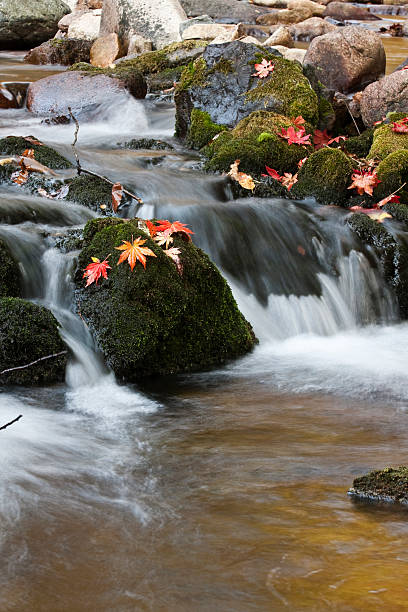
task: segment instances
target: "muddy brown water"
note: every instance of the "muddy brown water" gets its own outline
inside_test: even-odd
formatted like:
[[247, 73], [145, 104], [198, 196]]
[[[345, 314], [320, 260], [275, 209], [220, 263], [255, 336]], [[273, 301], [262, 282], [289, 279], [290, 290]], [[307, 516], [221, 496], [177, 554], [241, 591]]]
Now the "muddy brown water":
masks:
[[[388, 295], [373, 256], [358, 249], [345, 227], [343, 211], [279, 200], [231, 202], [224, 178], [203, 175], [196, 170], [197, 158], [179, 148], [163, 155], [113, 149], [116, 141], [139, 136], [158, 136], [171, 140], [174, 112], [170, 102], [149, 100], [104, 113], [104, 121], [81, 125], [78, 147], [84, 164], [128, 184], [145, 198], [144, 214], [177, 218], [192, 225], [196, 240], [226, 273], [241, 308], [253, 325], [261, 342], [253, 354], [212, 372], [152, 381], [138, 387], [119, 385], [101, 363], [83, 324], [71, 311], [70, 271], [73, 260], [55, 250], [46, 235], [64, 230], [57, 221], [59, 206], [66, 206], [63, 226], [80, 227], [94, 214], [81, 207], [28, 196], [16, 187], [0, 187], [0, 211], [21, 215], [20, 223], [0, 224], [0, 236], [13, 245], [27, 279], [26, 295], [51, 307], [61, 322], [63, 335], [73, 352], [66, 384], [43, 389], [0, 389], [0, 418], [3, 423], [21, 413], [24, 418], [0, 435], [0, 611], [37, 612], [201, 612], [340, 611], [367, 612], [407, 610], [408, 591], [408, 510], [355, 503], [346, 495], [354, 477], [370, 469], [407, 463], [408, 412], [408, 324], [397, 322], [392, 295]], [[21, 110], [0, 112], [0, 137], [10, 133], [33, 134], [71, 157], [72, 126], [45, 126]], [[1, 80], [29, 80], [53, 73], [46, 68], [25, 67], [17, 54], [0, 57]], [[408, 55], [398, 39], [387, 39], [396, 65]], [[308, 254], [303, 261], [296, 248], [301, 242]], [[245, 242], [246, 252], [234, 247]]]

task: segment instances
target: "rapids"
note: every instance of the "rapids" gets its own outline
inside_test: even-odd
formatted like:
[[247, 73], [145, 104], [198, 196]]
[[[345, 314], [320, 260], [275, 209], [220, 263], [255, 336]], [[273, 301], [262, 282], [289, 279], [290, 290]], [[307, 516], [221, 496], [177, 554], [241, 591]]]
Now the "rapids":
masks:
[[[199, 159], [172, 141], [174, 110], [170, 100], [129, 101], [123, 108], [104, 109], [98, 120], [80, 126], [78, 149], [82, 164], [126, 184], [146, 201], [139, 215], [182, 220], [193, 228], [195, 242], [206, 251], [228, 279], [240, 307], [253, 326], [261, 343], [251, 355], [211, 372], [143, 382], [139, 387], [120, 385], [104, 365], [83, 321], [73, 313], [71, 276], [76, 253], [64, 254], [55, 248], [55, 240], [66, 228], [80, 228], [94, 213], [77, 205], [30, 196], [15, 187], [0, 186], [1, 237], [13, 248], [23, 272], [26, 297], [49, 307], [61, 323], [61, 333], [72, 353], [65, 384], [44, 389], [0, 388], [0, 412], [2, 424], [23, 413], [23, 419], [1, 434], [0, 525], [0, 610], [22, 612], [136, 611], [162, 612], [350, 610], [405, 610], [408, 591], [406, 576], [408, 527], [404, 510], [384, 510], [354, 503], [345, 495], [355, 476], [373, 468], [406, 463], [408, 392], [407, 356], [408, 324], [398, 321], [395, 299], [384, 283], [374, 252], [359, 245], [345, 225], [345, 210], [283, 200], [231, 200], [226, 179], [199, 173]], [[33, 134], [72, 159], [73, 126], [46, 126], [23, 110], [0, 112], [0, 136]], [[175, 151], [150, 153], [117, 149], [116, 143], [142, 136], [165, 138], [173, 143]], [[22, 70], [17, 61], [2, 58], [12, 71]], [[36, 78], [49, 73], [35, 69]]]

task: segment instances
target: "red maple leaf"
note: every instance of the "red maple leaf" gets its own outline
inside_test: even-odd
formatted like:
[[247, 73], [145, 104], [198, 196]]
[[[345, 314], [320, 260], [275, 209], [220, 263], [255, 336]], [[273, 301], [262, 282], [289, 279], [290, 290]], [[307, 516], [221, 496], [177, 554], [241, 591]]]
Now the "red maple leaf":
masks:
[[277, 171], [267, 166], [265, 166], [266, 170], [268, 174], [262, 174], [262, 176], [266, 177], [270, 176], [274, 179], [278, 181], [281, 181], [282, 178]]
[[101, 262], [98, 258], [92, 257], [92, 261], [84, 270], [83, 278], [87, 278], [86, 288], [87, 287], [94, 282], [96, 284], [101, 276], [107, 280], [107, 269], [111, 268], [108, 263], [108, 258]]
[[322, 131], [317, 129], [314, 132], [314, 146], [315, 150], [317, 150], [327, 145], [330, 139], [330, 137], [326, 129]]
[[389, 202], [394, 203], [399, 203], [400, 199], [400, 196], [393, 194], [391, 194], [380, 201], [376, 204], [376, 208], [380, 208]]
[[151, 237], [154, 237], [158, 231], [156, 226], [150, 220], [146, 220], [146, 224], [150, 233]]
[[195, 233], [191, 230], [184, 224], [178, 221], [172, 223], [167, 220], [157, 220], [156, 232], [163, 232], [166, 230], [170, 230], [170, 234], [179, 232], [188, 235]]
[[305, 119], [301, 116], [297, 116], [296, 118], [292, 119], [291, 120], [294, 125], [295, 126], [299, 128], [303, 128], [302, 127], [305, 123]]
[[256, 72], [252, 74], [252, 76], [256, 76], [260, 78], [266, 78], [269, 74], [273, 72], [275, 65], [271, 63], [273, 62], [266, 60], [264, 57], [261, 62], [254, 65]]
[[408, 133], [408, 125], [407, 123], [408, 119], [407, 117], [398, 122], [393, 122], [392, 125], [392, 131], [396, 133], [400, 133], [404, 134]]
[[361, 195], [366, 192], [369, 195], [373, 195], [373, 190], [381, 181], [379, 180], [375, 171], [371, 172], [369, 170], [365, 171], [355, 171], [351, 178], [353, 183], [346, 189], [357, 189], [358, 194]]
[[277, 135], [282, 138], [288, 140], [288, 144], [311, 145], [310, 139], [310, 135], [306, 135], [304, 127], [296, 131], [291, 125], [288, 129], [282, 128], [280, 134]]

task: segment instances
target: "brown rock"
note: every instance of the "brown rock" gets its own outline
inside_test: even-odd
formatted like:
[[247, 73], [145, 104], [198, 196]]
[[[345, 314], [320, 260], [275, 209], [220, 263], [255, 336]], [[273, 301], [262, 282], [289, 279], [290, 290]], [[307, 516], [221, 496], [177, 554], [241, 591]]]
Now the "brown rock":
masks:
[[290, 48], [294, 47], [294, 42], [288, 28], [284, 26], [280, 26], [263, 44], [265, 46], [272, 46], [279, 45]]
[[360, 103], [361, 114], [365, 125], [370, 126], [376, 121], [381, 120], [387, 113], [392, 111], [408, 113], [408, 70], [401, 70], [393, 73], [366, 87], [362, 93]]
[[0, 83], [0, 109], [5, 109], [18, 108], [18, 104], [16, 100], [14, 95], [4, 86]]
[[323, 14], [326, 17], [330, 17], [337, 20], [342, 21], [350, 20], [367, 21], [380, 20], [381, 18], [375, 15], [366, 9], [343, 2], [335, 1], [328, 4]]
[[89, 62], [91, 43], [90, 41], [63, 38], [65, 39], [52, 39], [34, 48], [25, 56], [24, 60], [29, 64], [42, 65], [50, 64], [71, 65], [77, 62]]
[[325, 10], [325, 7], [311, 0], [288, 0], [287, 4], [287, 8], [291, 10], [307, 9], [311, 11], [312, 16], [322, 16]]
[[110, 66], [120, 55], [120, 46], [118, 37], [116, 33], [111, 33], [111, 34], [98, 38], [92, 45], [90, 52], [90, 63], [94, 66], [104, 68]]
[[316, 68], [319, 80], [329, 88], [345, 93], [353, 92], [372, 82], [384, 74], [386, 61], [384, 48], [380, 37], [375, 33], [357, 26], [348, 26], [315, 38], [311, 42], [304, 61], [305, 65], [311, 65]]
[[300, 22], [312, 17], [312, 13], [310, 9], [306, 8], [300, 8], [298, 9], [285, 9], [279, 10], [275, 9], [271, 10], [268, 14], [260, 16], [257, 20], [257, 24], [263, 25], [286, 24], [291, 24]]
[[298, 24], [292, 25], [289, 29], [290, 33], [294, 40], [299, 41], [304, 41], [308, 42], [319, 36], [321, 36], [329, 32], [336, 30], [336, 26], [319, 17], [312, 17]]

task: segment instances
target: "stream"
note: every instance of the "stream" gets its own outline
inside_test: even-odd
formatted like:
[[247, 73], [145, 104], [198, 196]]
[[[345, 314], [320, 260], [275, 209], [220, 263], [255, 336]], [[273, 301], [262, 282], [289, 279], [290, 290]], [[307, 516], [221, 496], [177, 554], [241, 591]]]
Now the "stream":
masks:
[[[399, 322], [394, 296], [386, 287], [374, 253], [358, 244], [345, 223], [346, 211], [308, 201], [231, 199], [226, 178], [199, 172], [200, 158], [173, 141], [174, 109], [170, 99], [128, 100], [121, 107], [101, 109], [98, 120], [81, 124], [77, 149], [83, 166], [124, 183], [145, 200], [139, 216], [181, 220], [194, 230], [194, 242], [206, 251], [229, 282], [241, 310], [253, 326], [260, 342], [252, 354], [209, 372], [146, 381], [138, 386], [119, 384], [104, 365], [83, 321], [73, 313], [71, 275], [76, 253], [62, 254], [55, 246], [55, 238], [68, 228], [80, 228], [96, 214], [78, 205], [31, 196], [17, 186], [0, 185], [0, 212], [10, 221], [0, 226], [0, 237], [11, 246], [22, 267], [25, 296], [50, 308], [61, 324], [61, 333], [72, 354], [65, 383], [47, 388], [0, 388], [0, 412], [2, 424], [23, 413], [23, 419], [2, 434], [0, 448], [0, 611], [5, 612], [206, 612], [351, 611], [406, 610], [408, 593], [407, 510], [355, 503], [346, 495], [354, 477], [375, 468], [407, 464], [408, 390], [408, 323]], [[72, 160], [73, 125], [48, 126], [23, 109], [0, 111], [0, 136], [32, 134]], [[32, 80], [53, 73], [48, 67], [25, 67], [19, 54], [0, 54], [0, 80]], [[163, 138], [175, 146], [174, 151], [133, 151], [115, 148], [116, 143], [140, 137]], [[398, 63], [408, 55], [402, 47]]]

